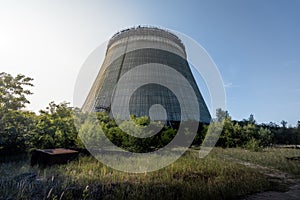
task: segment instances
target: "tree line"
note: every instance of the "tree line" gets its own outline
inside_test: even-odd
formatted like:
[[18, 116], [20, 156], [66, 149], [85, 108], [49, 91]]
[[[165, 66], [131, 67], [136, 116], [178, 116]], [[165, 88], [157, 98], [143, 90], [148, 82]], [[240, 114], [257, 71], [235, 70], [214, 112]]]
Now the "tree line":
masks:
[[26, 96], [32, 94], [29, 88], [34, 87], [32, 83], [33, 79], [20, 74], [15, 77], [7, 73], [2, 72], [0, 75], [0, 154], [8, 154], [12, 153], [26, 152], [36, 148], [44, 148], [65, 147], [69, 148], [77, 146], [80, 141], [78, 140], [77, 135], [78, 134], [74, 123], [74, 113], [73, 108], [70, 107], [68, 103], [64, 102], [56, 105], [54, 102], [49, 103], [49, 106], [44, 109], [39, 111], [39, 114], [24, 110], [26, 104], [30, 103]]
[[[95, 133], [99, 127], [104, 131], [106, 137], [113, 143], [123, 148], [136, 152], [146, 152], [158, 149], [169, 143], [175, 136], [177, 132], [176, 127], [171, 127], [167, 125], [156, 122], [150, 123], [149, 117], [140, 117], [130, 116], [135, 123], [124, 122], [120, 126], [105, 113], [97, 113], [95, 118], [85, 113], [81, 113], [80, 109], [71, 107], [67, 102], [58, 103], [50, 102], [48, 106], [37, 114], [24, 109], [29, 102], [27, 96], [32, 94], [31, 90], [33, 79], [20, 74], [15, 77], [7, 73], [2, 72], [0, 75], [0, 154], [27, 152], [33, 149], [40, 148], [85, 148], [80, 140], [103, 140], [103, 138], [95, 136]], [[240, 121], [232, 120], [228, 112], [218, 109], [216, 122], [223, 120], [223, 129], [216, 146], [227, 147], [240, 147], [258, 150], [264, 147], [276, 144], [300, 144], [300, 120], [295, 128], [291, 126], [287, 127], [287, 121], [282, 121], [281, 125], [271, 122], [268, 124], [257, 124], [253, 115], [246, 119]], [[125, 130], [132, 130], [136, 132], [156, 130], [158, 127], [162, 127], [159, 133], [147, 138], [140, 138], [128, 135]], [[206, 124], [200, 124], [197, 134], [192, 145], [200, 145], [205, 137], [208, 127]], [[142, 129], [147, 126], [153, 126], [153, 129]], [[96, 119], [99, 126], [95, 126], [95, 119]], [[188, 130], [185, 130], [185, 134], [190, 134]]]

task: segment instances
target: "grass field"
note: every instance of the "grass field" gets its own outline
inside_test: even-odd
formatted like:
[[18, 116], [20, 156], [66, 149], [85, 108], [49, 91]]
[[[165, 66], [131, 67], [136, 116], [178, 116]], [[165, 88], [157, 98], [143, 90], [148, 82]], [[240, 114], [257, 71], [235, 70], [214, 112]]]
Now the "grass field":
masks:
[[298, 149], [286, 148], [266, 148], [261, 152], [255, 152], [242, 149], [234, 148], [222, 149], [216, 148], [215, 151], [219, 154], [228, 155], [235, 158], [245, 161], [249, 161], [249, 162], [258, 164], [264, 166], [274, 168], [290, 174], [296, 175], [297, 177], [300, 176], [300, 161], [296, 161], [288, 159], [286, 158], [299, 157], [300, 157], [300, 150]]
[[55, 166], [42, 169], [35, 167], [30, 167], [29, 160], [21, 160], [16, 162], [0, 163], [0, 198], [3, 199], [228, 199], [239, 198], [247, 194], [267, 190], [271, 187], [267, 177], [259, 171], [231, 161], [224, 158], [224, 155], [230, 156], [241, 159], [280, 169], [294, 174], [299, 175], [299, 161], [286, 161], [285, 157], [292, 156], [299, 156], [300, 150], [286, 149], [267, 149], [262, 152], [252, 152], [241, 149], [227, 149], [215, 148], [206, 158], [202, 159], [198, 158], [198, 152], [194, 150], [189, 151], [174, 163], [160, 170], [151, 173], [133, 174], [116, 171], [103, 165], [92, 157], [81, 157], [77, 160], [65, 165]]

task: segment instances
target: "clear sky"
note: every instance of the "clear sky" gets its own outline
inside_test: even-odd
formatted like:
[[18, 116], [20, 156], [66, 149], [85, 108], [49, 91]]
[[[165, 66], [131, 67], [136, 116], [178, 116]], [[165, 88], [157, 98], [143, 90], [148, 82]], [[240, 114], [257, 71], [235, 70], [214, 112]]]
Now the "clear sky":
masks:
[[76, 0], [44, 0], [28, 1], [0, 0], [0, 70], [14, 75], [21, 73], [34, 78], [34, 95], [30, 96], [31, 103], [27, 109], [37, 111], [45, 108], [50, 101], [60, 102], [67, 101], [72, 103], [75, 82], [81, 66], [90, 53], [99, 45], [108, 39], [116, 32], [128, 27], [150, 24], [169, 28], [183, 33], [193, 38], [205, 48], [216, 64], [220, 71], [225, 84], [227, 97], [227, 108], [233, 119], [241, 120], [248, 117], [252, 112], [259, 123], [272, 121], [278, 123], [283, 119], [294, 125], [300, 118], [300, 1], [294, 0], [232, 0], [182, 1], [170, 0], [132, 1], [110, 0], [106, 1]]

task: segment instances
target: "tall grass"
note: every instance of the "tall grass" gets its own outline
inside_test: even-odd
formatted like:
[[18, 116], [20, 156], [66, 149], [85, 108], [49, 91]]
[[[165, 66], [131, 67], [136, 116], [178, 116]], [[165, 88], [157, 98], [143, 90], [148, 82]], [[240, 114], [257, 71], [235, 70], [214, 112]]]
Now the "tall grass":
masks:
[[223, 154], [246, 161], [258, 164], [264, 166], [274, 168], [300, 177], [300, 161], [298, 160], [292, 160], [286, 158], [296, 157], [300, 157], [300, 151], [299, 149], [277, 148], [266, 148], [262, 151], [260, 152], [256, 152], [243, 149], [233, 148], [221, 149], [217, 148], [214, 150], [218, 154]]
[[28, 160], [0, 164], [0, 198], [7, 199], [200, 199], [231, 199], [247, 194], [264, 190], [269, 188], [269, 184], [266, 178], [258, 172], [241, 165], [225, 160], [216, 155], [221, 152], [213, 152], [204, 159], [198, 159], [198, 152], [193, 151], [189, 151], [174, 163], [156, 172], [137, 174], [120, 172], [112, 169], [102, 164], [92, 157], [81, 157], [77, 160], [64, 165], [48, 167], [43, 169], [37, 167], [31, 168]]

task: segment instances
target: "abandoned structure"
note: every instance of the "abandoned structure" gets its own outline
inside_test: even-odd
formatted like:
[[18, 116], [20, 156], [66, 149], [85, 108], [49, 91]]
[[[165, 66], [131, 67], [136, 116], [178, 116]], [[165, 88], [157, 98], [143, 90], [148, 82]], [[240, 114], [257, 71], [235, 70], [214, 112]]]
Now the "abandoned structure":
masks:
[[[210, 123], [211, 116], [194, 78], [193, 74], [187, 61], [187, 57], [185, 47], [180, 39], [174, 34], [169, 31], [164, 30], [154, 27], [139, 27], [141, 26], [121, 31], [115, 34], [110, 40], [108, 44], [104, 61], [91, 89], [82, 107], [82, 111], [87, 112], [100, 111], [104, 111], [111, 115], [112, 109], [112, 103], [115, 98], [119, 98], [125, 105], [119, 104], [115, 111], [119, 112], [119, 117], [124, 117], [123, 109], [126, 107], [125, 102], [129, 102], [129, 108], [130, 114], [137, 116], [149, 116], [149, 110], [152, 105], [158, 104], [163, 106], [166, 112], [167, 121], [172, 122], [179, 122], [183, 120], [196, 120], [203, 123]], [[199, 105], [200, 116], [197, 120], [192, 115], [195, 109], [189, 103], [190, 98], [188, 95], [185, 83], [181, 82], [175, 77], [170, 77], [169, 72], [162, 67], [163, 64], [175, 70], [185, 78], [194, 91]], [[130, 97], [127, 90], [131, 88], [137, 76], [151, 80], [168, 79], [167, 81], [176, 87], [179, 94], [175, 95], [169, 88], [159, 84], [151, 83], [142, 86], [136, 89]], [[153, 70], [159, 70], [154, 73], [151, 67], [146, 69], [142, 74], [127, 74], [124, 90], [116, 95], [115, 92], [116, 86], [121, 77], [135, 67], [149, 64], [153, 65]], [[179, 103], [178, 98], [184, 98], [188, 109], [182, 110]]]

